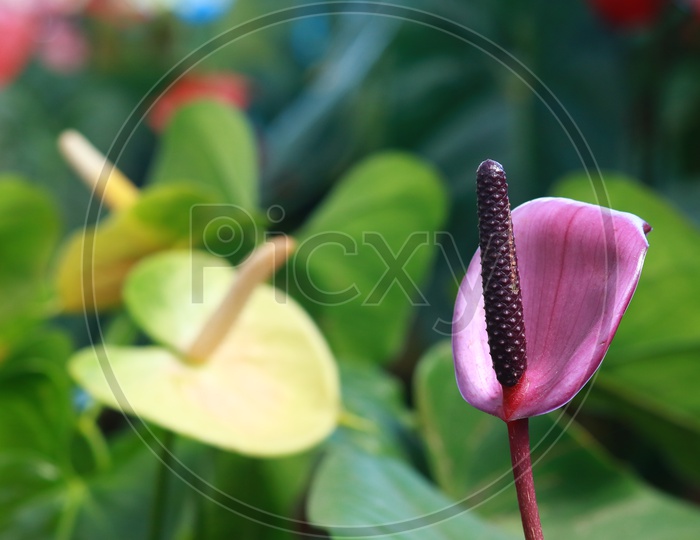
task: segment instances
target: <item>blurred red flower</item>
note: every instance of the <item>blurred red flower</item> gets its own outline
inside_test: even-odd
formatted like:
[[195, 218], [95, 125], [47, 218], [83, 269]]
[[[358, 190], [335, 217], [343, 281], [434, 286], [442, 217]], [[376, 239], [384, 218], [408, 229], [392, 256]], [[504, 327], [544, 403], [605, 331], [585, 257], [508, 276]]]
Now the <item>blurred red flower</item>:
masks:
[[11, 2], [0, 0], [0, 87], [7, 85], [19, 75], [33, 55], [38, 55], [48, 69], [64, 74], [76, 71], [85, 66], [89, 51], [87, 40], [80, 26], [72, 20], [84, 6], [84, 0], [15, 0]]
[[157, 132], [164, 130], [173, 114], [181, 107], [191, 102], [201, 99], [211, 99], [243, 109], [247, 108], [250, 101], [249, 82], [242, 76], [229, 73], [212, 73], [208, 74], [196, 74], [186, 75], [180, 78], [158, 98], [148, 116], [148, 124]]
[[597, 14], [601, 18], [611, 25], [618, 28], [633, 29], [648, 27], [652, 25], [657, 19], [667, 0], [589, 0], [589, 3]]
[[37, 18], [31, 11], [15, 9], [0, 5], [0, 87], [5, 86], [19, 74], [26, 64], [34, 51], [40, 26]]

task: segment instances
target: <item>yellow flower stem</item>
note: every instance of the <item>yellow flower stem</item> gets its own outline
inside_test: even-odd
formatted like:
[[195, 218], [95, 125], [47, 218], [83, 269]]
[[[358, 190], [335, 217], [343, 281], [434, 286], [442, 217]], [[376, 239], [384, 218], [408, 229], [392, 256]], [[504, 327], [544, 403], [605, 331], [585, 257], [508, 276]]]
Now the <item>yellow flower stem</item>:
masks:
[[114, 211], [123, 210], [135, 204], [139, 197], [139, 190], [124, 174], [101, 153], [81, 134], [73, 130], [67, 130], [60, 135], [58, 141], [59, 150], [69, 164], [92, 191], [93, 196], [103, 199], [108, 208]]
[[200, 332], [186, 352], [187, 362], [194, 365], [200, 365], [206, 363], [209, 358], [229, 331], [244, 308], [249, 298], [257, 286], [272, 276], [278, 268], [282, 266], [293, 252], [296, 246], [292, 237], [280, 236], [273, 239], [257, 249], [238, 267], [234, 281], [224, 299], [205, 324]]

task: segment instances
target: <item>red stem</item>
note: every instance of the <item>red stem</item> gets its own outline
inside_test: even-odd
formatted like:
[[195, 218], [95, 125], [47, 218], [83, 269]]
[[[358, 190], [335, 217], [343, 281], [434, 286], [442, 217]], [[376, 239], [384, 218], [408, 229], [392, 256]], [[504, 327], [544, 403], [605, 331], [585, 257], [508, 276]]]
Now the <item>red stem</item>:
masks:
[[512, 466], [524, 533], [526, 540], [544, 540], [535, 493], [530, 452], [528, 418], [507, 422], [509, 437]]

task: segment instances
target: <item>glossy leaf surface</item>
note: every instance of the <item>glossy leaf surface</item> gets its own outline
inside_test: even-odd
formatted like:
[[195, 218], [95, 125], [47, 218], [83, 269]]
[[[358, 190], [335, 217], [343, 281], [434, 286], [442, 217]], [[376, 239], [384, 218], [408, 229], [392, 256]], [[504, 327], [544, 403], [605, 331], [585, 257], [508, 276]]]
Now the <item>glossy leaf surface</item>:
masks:
[[253, 211], [257, 208], [258, 194], [258, 158], [254, 134], [243, 113], [231, 107], [212, 101], [200, 101], [184, 107], [174, 115], [165, 133], [151, 173], [150, 184], [181, 182], [193, 182], [212, 191], [218, 203], [238, 205], [248, 211]]
[[292, 294], [301, 301], [318, 321], [338, 357], [362, 361], [385, 362], [398, 352], [407, 334], [413, 307], [425, 303], [423, 287], [429, 272], [435, 251], [433, 236], [444, 221], [446, 210], [446, 197], [438, 173], [422, 161], [404, 154], [389, 153], [377, 155], [359, 164], [345, 176], [295, 237], [299, 238], [299, 248], [295, 256], [293, 272], [289, 280]]
[[414, 418], [411, 410], [407, 407], [404, 392], [399, 380], [390, 374], [375, 366], [368, 364], [340, 363], [343, 403], [344, 420], [328, 442], [331, 448], [352, 448], [372, 454], [391, 457], [409, 462], [414, 455], [420, 453], [420, 444], [415, 435]]
[[57, 208], [46, 193], [16, 177], [5, 176], [0, 179], [0, 294], [2, 298], [0, 305], [0, 360], [35, 323], [46, 315], [48, 295], [43, 282], [49, 260], [58, 238], [60, 226]]
[[416, 540], [430, 538], [445, 540], [456, 540], [465, 538], [487, 540], [502, 540], [519, 538], [487, 524], [449, 499], [406, 464], [387, 457], [379, 457], [353, 450], [334, 451], [326, 457], [318, 472], [310, 493], [309, 512], [311, 521], [317, 526], [329, 531], [332, 538], [353, 540], [362, 538], [379, 537], [395, 540]]

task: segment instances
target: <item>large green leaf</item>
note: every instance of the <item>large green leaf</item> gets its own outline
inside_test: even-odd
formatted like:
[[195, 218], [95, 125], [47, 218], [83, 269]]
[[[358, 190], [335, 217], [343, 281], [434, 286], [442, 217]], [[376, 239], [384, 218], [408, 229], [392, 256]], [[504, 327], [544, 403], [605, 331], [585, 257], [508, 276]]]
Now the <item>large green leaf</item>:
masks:
[[150, 184], [156, 184], [189, 181], [210, 188], [216, 195], [216, 202], [237, 205], [253, 213], [257, 207], [258, 195], [258, 158], [254, 134], [243, 113], [228, 106], [212, 101], [198, 101], [179, 110], [171, 121], [163, 138], [151, 175]]
[[[11, 355], [5, 360], [0, 369], [0, 454], [5, 461], [31, 455], [67, 465], [65, 450], [69, 445], [75, 419], [71, 401], [72, 391], [71, 381], [65, 369], [65, 364], [72, 350], [70, 340], [63, 334], [53, 331], [36, 331], [31, 339], [18, 345]], [[19, 486], [3, 486], [9, 490]]]
[[31, 342], [17, 348], [0, 370], [0, 522], [0, 540], [71, 538], [145, 538], [151, 493], [149, 480], [155, 468], [155, 461], [149, 452], [141, 452], [140, 465], [132, 469], [132, 457], [104, 454], [106, 462], [100, 463], [94, 454], [84, 451], [88, 432], [82, 427], [92, 419], [79, 417], [73, 406], [73, 387], [64, 366], [71, 350], [69, 341], [59, 333], [43, 333], [34, 336]]
[[[48, 458], [27, 452], [20, 456], [8, 456], [0, 451], [0, 540], [52, 540], [56, 538], [78, 540], [150, 539], [156, 514], [153, 509], [158, 478], [164, 472], [158, 455], [163, 451], [149, 433], [139, 428], [139, 433], [129, 432], [117, 436], [110, 445], [108, 467], [80, 475]], [[300, 462], [301, 456], [263, 462], [216, 450], [179, 437], [170, 447], [176, 458], [169, 460], [175, 474], [165, 470], [165, 509], [160, 518], [161, 538], [200, 538], [208, 540], [229, 540], [234, 530], [237, 538], [257, 538], [261, 540], [288, 540], [291, 535], [272, 526], [295, 528], [288, 498], [278, 503], [276, 489], [279, 483], [294, 480], [281, 491], [295, 488], [297, 496], [301, 495], [305, 480], [294, 479], [285, 469], [308, 471], [308, 466]], [[65, 453], [71, 448], [63, 447]]]
[[473, 514], [444, 495], [405, 463], [386, 457], [382, 457], [345, 448], [334, 451], [326, 457], [315, 477], [308, 505], [310, 519], [316, 526], [329, 531], [332, 537], [346, 540], [375, 537], [380, 537], [395, 540], [421, 540], [428, 538], [440, 540], [483, 539], [514, 539], [519, 537], [504, 532], [482, 521]]
[[397, 354], [405, 340], [413, 306], [425, 302], [421, 289], [429, 272], [435, 250], [434, 234], [443, 223], [446, 210], [446, 196], [437, 171], [414, 157], [397, 153], [376, 155], [356, 166], [338, 185], [323, 204], [298, 233], [299, 246], [289, 280], [290, 289], [315, 317], [339, 357], [363, 361], [387, 361]]
[[90, 307], [93, 299], [98, 309], [114, 308], [121, 303], [123, 282], [135, 263], [147, 255], [169, 248], [202, 244], [203, 234], [210, 217], [204, 213], [192, 213], [193, 208], [209, 209], [210, 199], [192, 185], [173, 185], [153, 188], [145, 191], [134, 206], [110, 216], [96, 226], [78, 231], [70, 238], [60, 258], [57, 274], [57, 286], [63, 308], [71, 313], [83, 310], [83, 295]]
[[33, 336], [31, 342], [18, 345], [5, 361], [0, 370], [0, 478], [0, 540], [50, 538], [57, 525], [62, 506], [61, 501], [47, 501], [44, 496], [66, 480], [68, 472], [72, 469], [70, 450], [75, 428], [75, 415], [71, 406], [71, 386], [65, 370], [65, 361], [70, 352], [70, 345], [64, 336], [54, 333], [40, 333]]
[[208, 476], [209, 484], [202, 499], [203, 504], [203, 533], [196, 537], [208, 540], [228, 540], [235, 530], [237, 539], [290, 540], [297, 537], [291, 532], [302, 529], [301, 509], [300, 505], [307, 487], [308, 477], [317, 459], [317, 451], [273, 459], [257, 459], [218, 451], [210, 461]]
[[339, 386], [335, 362], [322, 335], [307, 314], [290, 298], [267, 284], [259, 285], [252, 293], [240, 315], [210, 356], [197, 365], [185, 359], [189, 347], [222, 301], [235, 278], [235, 271], [220, 259], [197, 251], [173, 251], [159, 254], [144, 261], [130, 275], [125, 288], [125, 299], [130, 314], [152, 338], [168, 347], [128, 347], [108, 346], [104, 350], [89, 348], [77, 354], [70, 362], [71, 375], [98, 401], [116, 409], [136, 414], [167, 428], [209, 444], [251, 455], [270, 456], [297, 452], [316, 444], [335, 428], [339, 410]]
[[[554, 538], [581, 538], [612, 539], [632, 537], [642, 539], [691, 539], [696, 537], [700, 522], [700, 511], [653, 490], [634, 477], [620, 470], [582, 429], [554, 414], [530, 419], [535, 483], [545, 535]], [[477, 507], [478, 512], [515, 530], [520, 527], [517, 500], [512, 484], [506, 427], [503, 421], [472, 408], [462, 399], [456, 385], [450, 344], [442, 344], [433, 349], [422, 361], [417, 372], [416, 385], [417, 404], [433, 471], [441, 486], [456, 499]]]
[[[632, 427], [665, 452], [668, 460], [682, 476], [700, 485], [700, 473], [696, 457], [700, 448], [700, 401], [694, 384], [700, 352], [700, 296], [700, 231], [670, 205], [649, 190], [627, 179], [608, 175], [605, 184], [612, 208], [635, 213], [649, 222], [654, 230], [649, 234], [650, 247], [637, 290], [610, 349], [593, 389], [595, 412], [612, 416]], [[562, 182], [556, 189], [556, 194], [586, 201], [594, 200], [590, 184], [584, 176], [576, 176]]]
[[[698, 353], [693, 351], [688, 353], [673, 353], [668, 356], [659, 355], [642, 363], [639, 373], [631, 373], [629, 369], [614, 370], [608, 375], [606, 370], [597, 377], [594, 385], [585, 400], [585, 411], [589, 418], [613, 420], [613, 425], [622, 425], [627, 432], [624, 436], [625, 443], [622, 451], [632, 452], [628, 456], [633, 459], [645, 454], [635, 447], [636, 443], [660, 450], [664, 468], [675, 472], [680, 483], [700, 485], [700, 471], [698, 467], [698, 456], [700, 452], [700, 428], [695, 410], [697, 406], [697, 393], [678, 394], [678, 388], [687, 393], [685, 381], [696, 373], [691, 367], [697, 363]], [[620, 433], [615, 430], [607, 430], [607, 434], [616, 433], [610, 444], [620, 444]], [[641, 436], [641, 440], [634, 435]]]
[[403, 389], [399, 381], [378, 367], [370, 364], [345, 363], [340, 365], [343, 401], [344, 419], [328, 443], [334, 447], [350, 447], [359, 449], [365, 452], [402, 459], [410, 462], [418, 452], [418, 442], [415, 434], [413, 416], [407, 407]]
[[48, 195], [39, 189], [17, 178], [5, 176], [0, 178], [0, 294], [2, 298], [0, 305], [0, 361], [17, 341], [32, 327], [32, 323], [42, 318], [42, 306], [48, 296], [42, 283], [48, 261], [59, 235], [59, 221], [57, 209]]
[[[28, 453], [10, 460], [0, 459], [0, 540], [50, 540], [54, 539], [89, 540], [97, 538], [108, 540], [124, 539], [147, 540], [150, 534], [156, 482], [160, 461], [154, 453], [158, 448], [149, 449], [140, 438], [131, 432], [119, 437], [109, 448], [109, 462], [106, 468], [82, 475], [51, 460]], [[191, 501], [188, 501], [189, 487], [172, 477], [168, 482], [168, 502], [170, 509], [162, 518], [163, 538], [178, 538], [176, 531], [186, 529], [192, 533]], [[177, 458], [190, 468], [195, 463], [192, 444], [174, 448]], [[64, 451], [69, 452], [71, 447], [64, 447]]]

